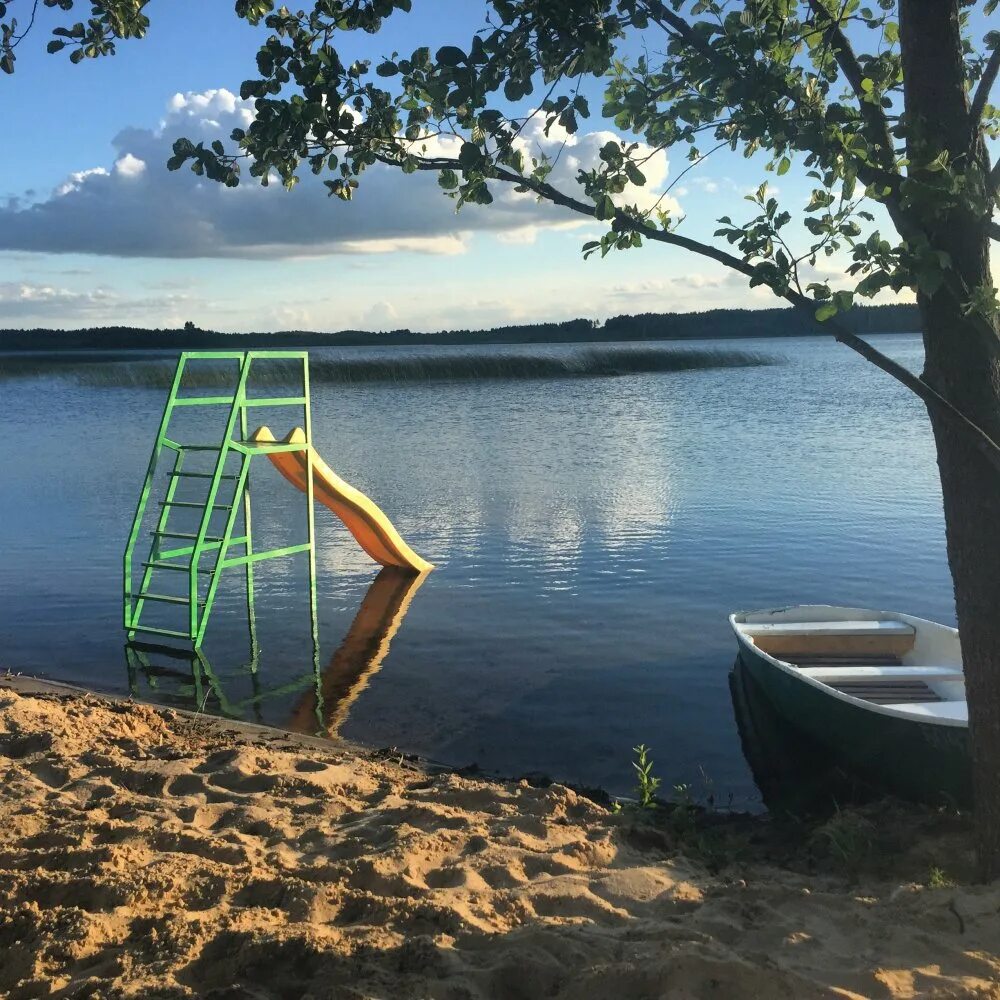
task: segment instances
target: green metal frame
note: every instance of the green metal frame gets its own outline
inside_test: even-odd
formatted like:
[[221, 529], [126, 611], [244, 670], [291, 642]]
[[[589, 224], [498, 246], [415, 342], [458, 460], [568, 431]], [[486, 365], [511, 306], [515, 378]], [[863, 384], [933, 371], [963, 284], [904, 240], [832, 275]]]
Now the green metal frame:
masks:
[[[130, 642], [140, 633], [187, 641], [197, 650], [203, 643], [223, 570], [245, 566], [248, 614], [252, 654], [256, 649], [254, 602], [254, 564], [266, 560], [308, 551], [310, 606], [314, 652], [318, 647], [313, 471], [311, 462], [306, 463], [307, 541], [280, 548], [258, 551], [253, 547], [249, 473], [253, 457], [278, 452], [311, 451], [310, 385], [307, 352], [273, 351], [229, 352], [183, 352], [179, 358], [140, 495], [124, 555], [124, 625]], [[218, 444], [184, 444], [169, 436], [171, 420], [177, 408], [223, 406], [230, 407], [224, 435]], [[248, 411], [253, 407], [302, 406], [305, 441], [292, 444], [249, 440]], [[299, 360], [302, 365], [302, 396], [254, 397], [246, 394], [254, 360]], [[185, 396], [180, 393], [184, 373], [191, 362], [226, 360], [239, 363], [233, 393], [220, 396]], [[138, 588], [133, 589], [134, 554], [153, 489], [156, 471], [165, 450], [175, 454], [160, 512]], [[148, 601], [188, 606], [187, 629], [170, 629], [143, 624], [141, 614]], [[188, 574], [187, 596], [160, 594], [149, 590], [157, 572], [184, 572]], [[201, 510], [197, 532], [170, 531], [170, 514], [176, 508]], [[198, 501], [176, 500], [177, 485], [182, 479], [207, 480], [207, 493]], [[211, 472], [190, 472], [183, 467], [189, 452], [218, 452]], [[228, 511], [222, 535], [209, 534], [214, 511]], [[219, 503], [221, 483], [233, 481], [234, 491], [228, 503]], [[234, 455], [240, 460], [238, 473], [226, 473], [227, 460]], [[233, 535], [241, 507], [244, 515], [243, 535]], [[163, 549], [165, 539], [176, 539], [185, 543]], [[229, 554], [232, 547], [243, 547], [243, 554]], [[214, 555], [214, 561], [203, 567], [202, 559]]]

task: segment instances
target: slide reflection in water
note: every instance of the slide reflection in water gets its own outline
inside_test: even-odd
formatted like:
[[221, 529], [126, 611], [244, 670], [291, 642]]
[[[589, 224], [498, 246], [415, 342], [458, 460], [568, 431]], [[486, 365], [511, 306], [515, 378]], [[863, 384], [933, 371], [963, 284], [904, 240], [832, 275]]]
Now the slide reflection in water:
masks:
[[[414, 597], [430, 571], [417, 574], [395, 567], [384, 567], [371, 583], [342, 642], [333, 654], [325, 670], [320, 671], [318, 656], [311, 671], [275, 688], [264, 689], [260, 678], [257, 646], [251, 634], [251, 658], [240, 671], [251, 679], [251, 697], [235, 701], [227, 695], [224, 683], [202, 651], [181, 650], [148, 643], [127, 643], [125, 648], [129, 690], [134, 697], [141, 697], [139, 678], [141, 674], [155, 699], [197, 711], [210, 710], [231, 718], [244, 719], [250, 706], [257, 721], [263, 721], [261, 703], [267, 699], [280, 699], [299, 694], [286, 726], [291, 730], [314, 735], [335, 735], [347, 719], [350, 708], [382, 665]], [[168, 663], [184, 663], [188, 669], [178, 669]], [[163, 681], [171, 687], [165, 691]]]
[[395, 567], [384, 567], [371, 584], [346, 635], [317, 682], [316, 688], [304, 694], [294, 709], [288, 723], [288, 729], [299, 732], [335, 735], [346, 720], [352, 705], [380, 668], [389, 651], [391, 641], [400, 627], [414, 596], [425, 580], [429, 571], [417, 574]]

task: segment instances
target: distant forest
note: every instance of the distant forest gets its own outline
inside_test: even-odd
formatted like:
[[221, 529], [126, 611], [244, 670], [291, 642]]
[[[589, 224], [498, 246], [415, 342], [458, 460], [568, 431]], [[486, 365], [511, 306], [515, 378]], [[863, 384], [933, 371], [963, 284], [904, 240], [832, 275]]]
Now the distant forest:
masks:
[[[652, 313], [616, 316], [601, 324], [588, 319], [493, 328], [488, 330], [456, 330], [433, 333], [418, 333], [403, 329], [380, 333], [352, 330], [330, 333], [307, 331], [285, 331], [270, 333], [224, 333], [200, 329], [190, 323], [181, 329], [154, 329], [115, 327], [69, 330], [0, 330], [0, 351], [92, 350], [117, 352], [130, 349], [161, 350], [202, 349], [291, 349], [344, 346], [449, 345], [612, 342], [819, 335], [830, 336], [827, 331], [802, 313], [787, 307], [760, 310], [722, 309], [696, 313]], [[910, 304], [855, 307], [840, 318], [853, 332], [861, 334], [919, 331], [917, 306]]]

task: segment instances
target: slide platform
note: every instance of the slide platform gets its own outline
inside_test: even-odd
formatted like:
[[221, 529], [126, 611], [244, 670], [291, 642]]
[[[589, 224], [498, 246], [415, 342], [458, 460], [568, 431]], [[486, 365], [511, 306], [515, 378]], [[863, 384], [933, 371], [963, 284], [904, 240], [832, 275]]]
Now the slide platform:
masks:
[[[413, 573], [422, 573], [434, 568], [432, 564], [423, 559], [407, 545], [384, 512], [368, 497], [339, 477], [322, 459], [313, 448], [307, 458], [306, 452], [275, 452], [267, 455], [283, 477], [304, 493], [307, 489], [307, 461], [312, 461], [314, 497], [339, 517], [365, 552], [373, 559], [384, 566], [395, 566]], [[263, 443], [276, 443], [274, 435], [265, 425], [252, 434], [252, 441]], [[294, 428], [280, 443], [300, 443], [305, 441], [305, 435], [301, 428]]]

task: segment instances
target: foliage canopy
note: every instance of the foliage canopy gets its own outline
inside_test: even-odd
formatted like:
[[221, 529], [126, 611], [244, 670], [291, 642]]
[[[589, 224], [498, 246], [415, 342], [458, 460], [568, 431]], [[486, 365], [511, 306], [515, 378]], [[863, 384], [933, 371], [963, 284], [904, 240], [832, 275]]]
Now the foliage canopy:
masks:
[[[407, 172], [432, 169], [455, 204], [489, 204], [499, 181], [608, 224], [604, 236], [584, 246], [585, 254], [637, 248], [648, 238], [681, 246], [723, 262], [793, 301], [815, 300], [820, 320], [882, 289], [934, 291], [955, 279], [947, 253], [934, 246], [933, 219], [959, 207], [1000, 233], [991, 219], [1000, 179], [985, 142], [1000, 135], [1000, 116], [988, 99], [1000, 56], [1000, 32], [990, 31], [978, 44], [969, 30], [971, 12], [993, 13], [998, 1], [965, 2], [963, 18], [964, 75], [972, 96], [972, 128], [965, 151], [942, 149], [939, 135], [921, 136], [922, 123], [905, 114], [900, 29], [896, 0], [562, 0], [483, 0], [484, 26], [464, 45], [389, 54], [375, 65], [346, 55], [351, 32], [378, 33], [385, 18], [408, 13], [413, 0], [314, 0], [310, 9], [276, 8], [272, 0], [236, 0], [236, 15], [271, 31], [257, 54], [257, 77], [243, 82], [240, 96], [256, 100], [256, 119], [230, 137], [237, 148], [180, 140], [170, 163], [234, 186], [245, 172], [265, 185], [273, 178], [292, 188], [305, 168], [323, 176], [331, 195], [350, 200], [365, 169], [381, 161]], [[647, 182], [643, 166], [655, 152], [681, 146], [692, 168], [721, 149], [764, 158], [765, 173], [781, 178], [797, 160], [813, 184], [798, 216], [809, 236], [805, 245], [765, 180], [752, 196], [748, 218], [720, 217], [715, 246], [692, 241], [662, 202], [642, 206], [628, 195]], [[526, 122], [540, 116], [547, 134], [575, 133], [593, 113], [586, 95], [596, 78], [603, 86], [602, 118], [611, 119], [623, 139], [605, 143], [597, 166], [580, 172], [575, 191], [557, 190], [550, 181], [554, 160], [523, 140]], [[72, 61], [114, 53], [116, 40], [142, 36], [148, 28], [147, 0], [106, 0], [92, 4], [89, 20], [55, 27], [48, 51], [69, 50]], [[805, 266], [846, 251], [853, 290], [836, 290]], [[0, 2], [0, 66], [11, 73], [19, 35], [11, 0]], [[997, 308], [995, 289], [958, 288], [966, 308], [991, 319]], [[71, 0], [42, 0], [43, 5], [67, 13], [82, 5]]]

